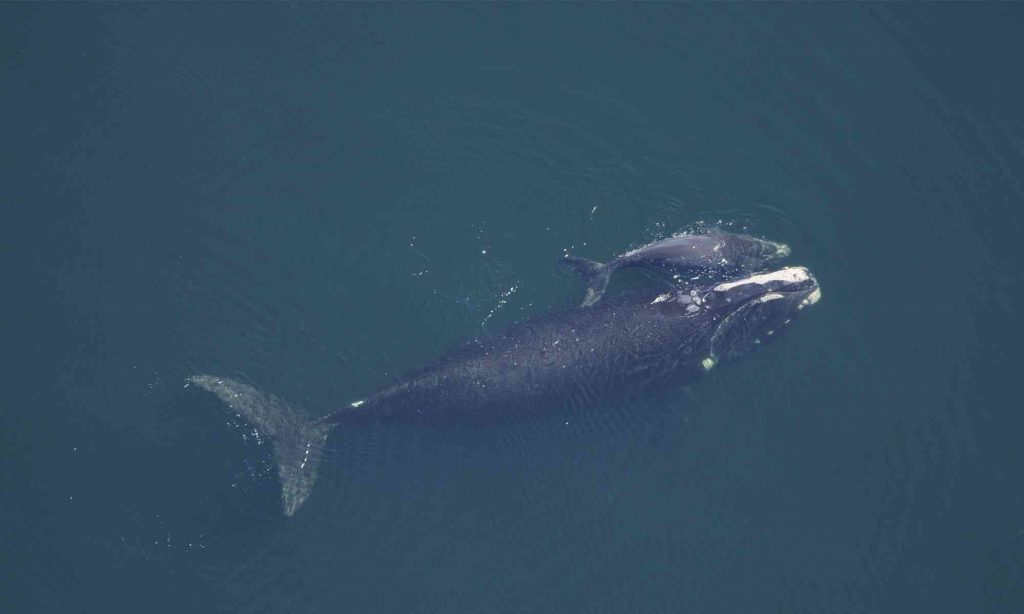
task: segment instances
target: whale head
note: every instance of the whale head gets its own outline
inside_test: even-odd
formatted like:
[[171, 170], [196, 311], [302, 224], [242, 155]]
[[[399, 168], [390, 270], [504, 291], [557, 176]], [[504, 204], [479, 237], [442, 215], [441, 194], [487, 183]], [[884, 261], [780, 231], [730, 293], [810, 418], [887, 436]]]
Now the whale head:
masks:
[[714, 320], [714, 331], [711, 337], [710, 357], [704, 361], [704, 367], [709, 368], [720, 360], [732, 358], [776, 337], [788, 327], [800, 314], [820, 300], [822, 291], [816, 280], [805, 267], [788, 267], [774, 271], [754, 275], [717, 284], [706, 293], [703, 300]]
[[787, 244], [760, 239], [755, 239], [758, 245], [762, 261], [767, 262], [784, 259], [791, 255], [791, 249]]
[[771, 264], [790, 256], [791, 250], [788, 245], [747, 235], [723, 235], [721, 254], [725, 258], [742, 270], [749, 271], [763, 270]]

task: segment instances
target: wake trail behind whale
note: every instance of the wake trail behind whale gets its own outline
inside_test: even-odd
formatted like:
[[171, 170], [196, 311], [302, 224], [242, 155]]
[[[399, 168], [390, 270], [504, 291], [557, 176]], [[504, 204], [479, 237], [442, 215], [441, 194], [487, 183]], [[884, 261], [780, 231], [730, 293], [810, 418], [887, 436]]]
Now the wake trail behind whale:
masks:
[[269, 440], [281, 483], [284, 513], [290, 517], [299, 509], [309, 495], [316, 480], [323, 454], [326, 437], [335, 425], [314, 421], [282, 400], [272, 395], [264, 393], [249, 385], [226, 378], [208, 375], [196, 375], [186, 379], [198, 386], [213, 393], [231, 409], [254, 426], [260, 434]]

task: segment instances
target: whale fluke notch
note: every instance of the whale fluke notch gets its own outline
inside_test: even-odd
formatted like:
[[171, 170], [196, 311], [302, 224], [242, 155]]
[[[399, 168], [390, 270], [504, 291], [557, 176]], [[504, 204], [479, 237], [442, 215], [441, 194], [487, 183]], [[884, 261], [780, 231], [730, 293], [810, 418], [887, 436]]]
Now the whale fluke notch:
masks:
[[316, 480], [326, 437], [334, 425], [311, 420], [302, 413], [275, 396], [264, 393], [249, 385], [226, 378], [208, 375], [196, 375], [186, 378], [191, 382], [217, 396], [231, 409], [250, 423], [269, 440], [281, 483], [284, 512], [287, 516], [293, 515], [308, 497]]

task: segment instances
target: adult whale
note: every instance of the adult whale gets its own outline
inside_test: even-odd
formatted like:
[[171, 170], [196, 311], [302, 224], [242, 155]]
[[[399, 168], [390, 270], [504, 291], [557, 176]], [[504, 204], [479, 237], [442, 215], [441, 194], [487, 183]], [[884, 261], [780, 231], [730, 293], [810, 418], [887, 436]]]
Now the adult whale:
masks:
[[478, 337], [459, 346], [429, 366], [409, 374], [381, 390], [315, 421], [280, 399], [234, 380], [210, 375], [195, 375], [189, 381], [213, 393], [270, 439], [280, 478], [285, 515], [292, 515], [305, 501], [313, 487], [327, 434], [338, 426], [353, 427], [375, 422], [398, 420], [426, 423], [486, 420], [554, 409], [574, 398], [599, 399], [646, 392], [691, 380], [764, 341], [775, 337], [802, 309], [819, 301], [821, 290], [807, 268], [793, 267], [722, 283], [658, 294], [640, 293], [614, 298], [587, 309], [579, 308], [529, 319], [494, 335]]
[[680, 234], [648, 244], [620, 255], [607, 263], [601, 263], [570, 255], [564, 256], [560, 263], [580, 275], [587, 284], [586, 294], [581, 306], [586, 307], [594, 304], [601, 298], [609, 282], [611, 274], [617, 269], [631, 267], [661, 268], [678, 273], [700, 273], [709, 280], [719, 279], [764, 270], [770, 263], [790, 256], [790, 248], [786, 245], [742, 234], [727, 233], [715, 230], [694, 234]]

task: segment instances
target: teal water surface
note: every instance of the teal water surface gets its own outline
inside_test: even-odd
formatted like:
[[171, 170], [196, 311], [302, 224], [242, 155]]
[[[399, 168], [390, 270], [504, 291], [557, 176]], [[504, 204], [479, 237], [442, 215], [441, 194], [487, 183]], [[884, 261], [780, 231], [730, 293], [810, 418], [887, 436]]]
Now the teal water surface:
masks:
[[[1024, 12], [1021, 5], [389, 4], [45, 5], [0, 5], [0, 154], [4, 283], [0, 428], [0, 612], [821, 612], [1024, 612], [1024, 421], [1019, 394], [1024, 82]], [[192, 373], [215, 373], [251, 382], [318, 417], [368, 393], [462, 341], [531, 315], [578, 304], [584, 286], [554, 265], [565, 252], [600, 259], [704, 223], [784, 241], [821, 282], [824, 298], [784, 338], [676, 393], [482, 427], [419, 428], [383, 425], [334, 434], [313, 496], [294, 518], [283, 517], [269, 445], [211, 396], [184, 385]], [[624, 271], [613, 280], [612, 294], [652, 280]]]

